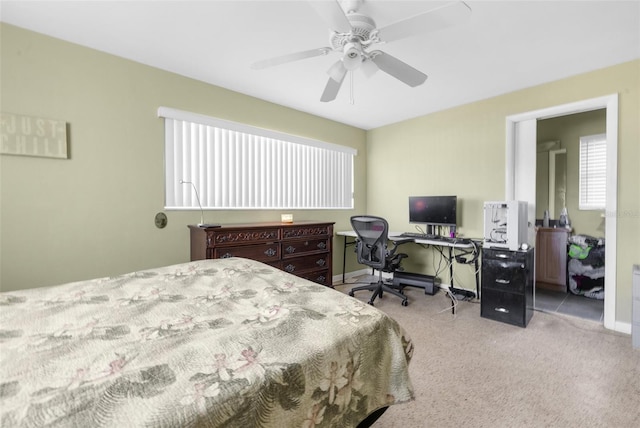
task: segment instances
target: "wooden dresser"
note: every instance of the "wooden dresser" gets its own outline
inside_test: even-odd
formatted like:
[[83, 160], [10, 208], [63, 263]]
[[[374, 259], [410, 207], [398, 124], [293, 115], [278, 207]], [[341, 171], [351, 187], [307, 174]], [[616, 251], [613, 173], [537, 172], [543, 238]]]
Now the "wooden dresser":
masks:
[[563, 292], [567, 292], [567, 245], [570, 232], [564, 228], [547, 228], [541, 227], [537, 229], [536, 238], [535, 255], [536, 271], [536, 281], [541, 287]]
[[328, 286], [332, 286], [332, 253], [333, 223], [321, 222], [301, 221], [292, 223], [255, 223], [222, 225], [222, 227], [206, 228], [190, 225], [191, 253], [191, 260], [237, 257], [242, 257], [260, 261], [300, 277]]

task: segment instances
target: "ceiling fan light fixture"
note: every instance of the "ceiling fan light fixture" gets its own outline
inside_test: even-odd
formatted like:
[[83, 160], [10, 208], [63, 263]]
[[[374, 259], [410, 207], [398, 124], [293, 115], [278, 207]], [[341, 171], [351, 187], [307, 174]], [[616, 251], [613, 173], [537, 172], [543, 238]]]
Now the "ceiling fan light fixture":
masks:
[[362, 65], [361, 69], [366, 77], [369, 78], [373, 76], [379, 69], [375, 63], [369, 59], [366, 59], [362, 61]]
[[344, 67], [348, 70], [355, 70], [361, 64], [362, 60], [362, 51], [360, 45], [356, 43], [351, 42], [344, 45], [344, 50], [343, 61]]

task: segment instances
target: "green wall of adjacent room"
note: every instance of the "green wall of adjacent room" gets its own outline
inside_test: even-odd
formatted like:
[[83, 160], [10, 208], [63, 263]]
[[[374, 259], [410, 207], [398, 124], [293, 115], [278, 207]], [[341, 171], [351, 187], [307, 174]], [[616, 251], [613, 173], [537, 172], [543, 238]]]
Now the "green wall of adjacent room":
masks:
[[[572, 229], [572, 233], [597, 237], [604, 237], [604, 210], [579, 210], [579, 175], [580, 137], [606, 133], [606, 109], [603, 109], [538, 121], [537, 134], [537, 141], [560, 141], [560, 148], [566, 149], [566, 206]], [[549, 205], [546, 200], [537, 198], [536, 210], [538, 219], [542, 219], [544, 211]], [[549, 179], [548, 175], [544, 177], [536, 177], [544, 182], [537, 184], [537, 189], [547, 186], [547, 191], [543, 194], [548, 195], [548, 183]], [[538, 163], [542, 160], [548, 163], [548, 154], [538, 153]], [[558, 214], [562, 207], [555, 207], [555, 215], [551, 215], [551, 219], [559, 219]]]

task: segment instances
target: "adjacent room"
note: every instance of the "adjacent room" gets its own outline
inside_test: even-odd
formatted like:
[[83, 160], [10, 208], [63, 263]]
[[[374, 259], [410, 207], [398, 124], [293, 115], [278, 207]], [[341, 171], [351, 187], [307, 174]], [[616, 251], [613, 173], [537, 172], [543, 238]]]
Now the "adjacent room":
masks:
[[0, 426], [192, 426], [273, 427], [636, 426], [640, 423], [640, 167], [640, 1], [392, 1], [388, 0], [200, 1], [0, 1]]

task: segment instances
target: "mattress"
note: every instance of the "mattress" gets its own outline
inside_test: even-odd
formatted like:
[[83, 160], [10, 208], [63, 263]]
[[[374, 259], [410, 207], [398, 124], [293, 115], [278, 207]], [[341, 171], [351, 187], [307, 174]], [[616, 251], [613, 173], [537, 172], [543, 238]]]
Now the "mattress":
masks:
[[0, 293], [0, 425], [4, 427], [20, 426], [217, 427], [316, 427], [355, 426], [377, 409], [413, 400], [413, 389], [407, 372], [413, 349], [411, 340], [399, 324], [379, 310], [332, 289], [248, 259], [234, 258], [185, 263], [112, 277], [28, 290]]

